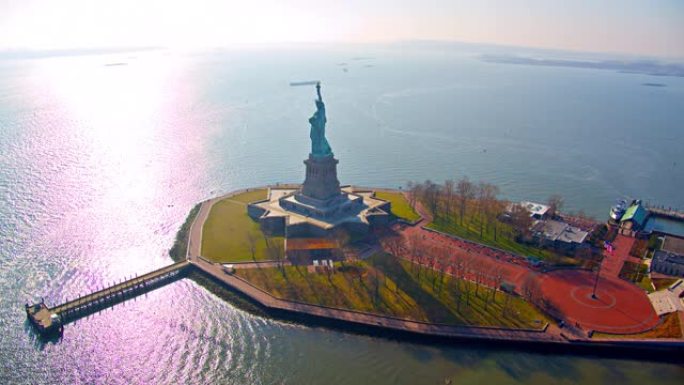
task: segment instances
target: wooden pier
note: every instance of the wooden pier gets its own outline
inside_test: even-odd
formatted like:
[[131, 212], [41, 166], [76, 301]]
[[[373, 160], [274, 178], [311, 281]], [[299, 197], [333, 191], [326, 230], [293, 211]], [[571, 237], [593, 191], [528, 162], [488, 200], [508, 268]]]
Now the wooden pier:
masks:
[[684, 212], [678, 211], [674, 209], [670, 209], [654, 207], [647, 207], [647, 210], [653, 215], [668, 218], [679, 221], [684, 221]]
[[41, 334], [49, 334], [62, 331], [63, 325], [150, 291], [181, 278], [193, 266], [186, 260], [162, 268], [138, 277], [132, 278], [106, 288], [50, 308], [43, 302], [32, 305], [26, 304], [26, 310], [27, 316], [31, 322]]

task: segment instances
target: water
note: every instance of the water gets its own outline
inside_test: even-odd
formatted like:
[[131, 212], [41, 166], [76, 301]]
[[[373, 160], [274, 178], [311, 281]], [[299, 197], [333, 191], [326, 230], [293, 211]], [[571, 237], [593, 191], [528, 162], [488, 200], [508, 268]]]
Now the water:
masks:
[[659, 217], [649, 217], [645, 225], [645, 229], [648, 231], [658, 231], [679, 236], [684, 237], [684, 222], [674, 220], [669, 218]]
[[343, 183], [395, 187], [409, 180], [457, 178], [464, 175], [498, 184], [507, 198], [540, 200], [555, 192], [564, 194], [567, 208], [603, 217], [615, 197], [632, 196], [674, 207], [684, 207], [683, 143], [684, 79], [657, 78], [668, 87], [643, 87], [652, 77], [593, 70], [517, 66], [479, 62], [476, 48], [445, 50], [398, 46], [360, 48], [226, 51], [198, 54], [149, 52], [0, 61], [0, 331], [0, 383], [129, 384], [133, 383], [378, 384], [440, 384], [450, 377], [461, 383], [639, 383], [656, 378], [663, 383], [679, 383], [684, 373], [678, 365], [622, 360], [545, 355], [463, 346], [432, 346], [398, 342], [263, 319], [237, 309], [186, 279], [68, 326], [61, 342], [38, 342], [24, 318], [23, 303], [43, 297], [54, 304], [131, 275], [166, 265], [176, 231], [195, 202], [237, 188], [303, 179], [303, 160], [308, 152], [308, 118], [313, 111], [313, 88], [289, 87], [289, 81], [321, 79], [328, 112], [328, 138], [339, 161], [339, 176]]

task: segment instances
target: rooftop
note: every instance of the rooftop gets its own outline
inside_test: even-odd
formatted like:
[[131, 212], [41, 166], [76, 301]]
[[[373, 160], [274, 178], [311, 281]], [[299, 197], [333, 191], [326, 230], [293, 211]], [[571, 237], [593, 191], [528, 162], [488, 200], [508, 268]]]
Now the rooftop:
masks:
[[668, 252], [675, 254], [684, 255], [684, 239], [670, 236], [666, 236], [662, 246], [662, 250]]
[[588, 232], [582, 230], [576, 227], [571, 226], [565, 222], [554, 220], [543, 220], [545, 221], [540, 221], [535, 225], [534, 229], [544, 235], [544, 237], [552, 241], [559, 241], [567, 243], [583, 243], [588, 236]]
[[293, 250], [312, 250], [333, 249], [338, 248], [338, 244], [335, 240], [326, 238], [290, 238], [286, 240], [286, 248], [288, 251]]
[[632, 220], [642, 227], [646, 219], [648, 213], [646, 209], [639, 203], [635, 203], [630, 206], [625, 212], [621, 218], [619, 222], [624, 222], [628, 220]]
[[672, 253], [662, 250], [656, 250], [653, 256], [652, 263], [663, 263], [680, 265], [684, 265], [684, 255], [680, 255]]
[[540, 216], [540, 217], [546, 214], [550, 208], [548, 205], [527, 201], [522, 201], [521, 200], [520, 205], [530, 212], [531, 216]]

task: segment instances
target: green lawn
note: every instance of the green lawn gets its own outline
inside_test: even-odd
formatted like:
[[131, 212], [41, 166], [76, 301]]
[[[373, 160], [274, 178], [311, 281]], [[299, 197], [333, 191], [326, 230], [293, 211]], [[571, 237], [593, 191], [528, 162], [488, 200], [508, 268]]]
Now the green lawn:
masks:
[[[225, 199], [214, 204], [203, 227], [201, 251], [205, 258], [218, 262], [228, 262], [249, 261], [253, 260], [248, 235], [252, 236], [255, 241], [255, 252], [254, 259], [259, 260], [272, 259], [268, 256], [267, 239], [260, 229], [259, 225], [248, 216], [246, 203], [266, 198], [266, 189], [261, 189], [244, 193]], [[283, 237], [271, 237], [268, 241], [280, 250], [282, 256]]]
[[655, 291], [653, 284], [649, 275], [644, 275], [640, 282], [636, 284], [649, 293], [651, 293]]
[[283, 268], [237, 269], [237, 274], [277, 297], [309, 303], [375, 313], [420, 321], [465, 325], [541, 328], [546, 318], [521, 298], [498, 292], [494, 295], [491, 289], [480, 287], [477, 291], [474, 283], [459, 280], [425, 268], [421, 268], [387, 254], [377, 254], [365, 261], [338, 263], [336, 273], [309, 273], [306, 266], [287, 266]]
[[624, 261], [623, 265], [619, 274], [619, 278], [632, 282], [639, 285], [645, 277], [648, 277], [648, 265], [644, 264], [635, 263], [630, 261]]
[[239, 194], [234, 196], [228, 199], [235, 201], [243, 203], [245, 204], [257, 201], [267, 199], [267, 189], [258, 189]]
[[513, 235], [513, 230], [511, 226], [505, 223], [497, 222], [496, 235], [495, 234], [494, 226], [490, 225], [488, 230], [485, 225], [481, 238], [480, 233], [480, 224], [479, 219], [475, 216], [466, 215], [463, 221], [463, 226], [458, 218], [443, 219], [439, 219], [427, 225], [427, 227], [479, 243], [491, 246], [512, 252], [524, 256], [534, 256], [553, 264], [557, 264], [574, 266], [582, 263], [578, 259], [562, 256], [549, 250], [542, 249], [536, 246], [523, 244], [516, 242]]
[[391, 202], [391, 210], [394, 215], [398, 217], [406, 220], [410, 222], [413, 222], [421, 218], [419, 215], [409, 204], [409, 203], [405, 197], [401, 192], [391, 192], [379, 191], [374, 194], [377, 198]]

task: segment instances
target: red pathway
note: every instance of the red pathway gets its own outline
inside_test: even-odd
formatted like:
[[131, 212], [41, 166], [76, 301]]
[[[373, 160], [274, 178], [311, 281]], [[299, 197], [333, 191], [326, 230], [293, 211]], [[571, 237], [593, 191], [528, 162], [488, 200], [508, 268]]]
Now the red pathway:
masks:
[[619, 235], [618, 235], [612, 243], [614, 248], [612, 253], [604, 250], [603, 256], [604, 256], [601, 267], [601, 277], [618, 277], [623, 265], [625, 261], [629, 261], [639, 263], [638, 259], [630, 256], [629, 254], [636, 240], [635, 238]]

